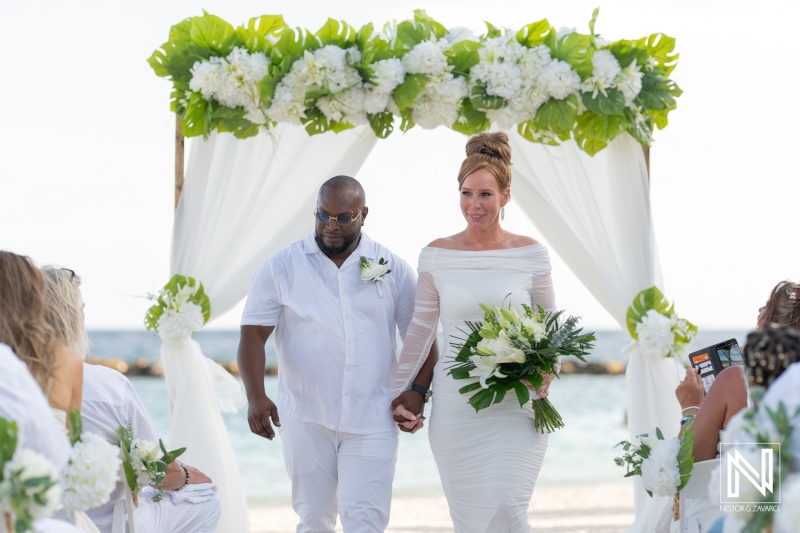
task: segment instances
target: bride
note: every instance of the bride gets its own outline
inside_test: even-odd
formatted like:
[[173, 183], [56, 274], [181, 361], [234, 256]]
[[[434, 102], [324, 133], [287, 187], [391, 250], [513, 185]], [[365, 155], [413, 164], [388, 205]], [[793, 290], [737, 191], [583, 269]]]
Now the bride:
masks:
[[[540, 304], [548, 311], [555, 311], [555, 305], [549, 258], [546, 248], [530, 237], [513, 234], [501, 228], [505, 204], [510, 200], [511, 152], [506, 133], [480, 133], [468, 140], [466, 156], [458, 176], [461, 210], [468, 226], [460, 233], [435, 240], [421, 251], [418, 269], [419, 273], [414, 316], [405, 338], [396, 381], [396, 393], [400, 395], [393, 405], [399, 404], [416, 414], [421, 412], [420, 396], [427, 398], [428, 387], [435, 395], [430, 420], [429, 439], [441, 478], [456, 533], [503, 532], [530, 532], [527, 514], [535, 483], [546, 451], [549, 436], [535, 431], [531, 403], [521, 408], [513, 394], [500, 403], [477, 413], [467, 402], [468, 396], [457, 392], [471, 380], [455, 380], [446, 373], [458, 351], [451, 346], [461, 336], [467, 321], [482, 322], [484, 313], [478, 303], [501, 306], [509, 303], [519, 310], [523, 303], [530, 305]], [[442, 325], [447, 343], [441, 360], [422, 362], [436, 335], [438, 320]], [[545, 398], [554, 375], [546, 376], [536, 397]]]

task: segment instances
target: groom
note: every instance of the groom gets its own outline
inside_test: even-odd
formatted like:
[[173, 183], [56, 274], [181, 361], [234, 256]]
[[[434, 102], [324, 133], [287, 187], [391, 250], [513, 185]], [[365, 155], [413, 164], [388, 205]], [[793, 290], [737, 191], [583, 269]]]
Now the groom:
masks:
[[[398, 436], [391, 412], [397, 329], [404, 337], [413, 313], [416, 275], [407, 263], [360, 231], [368, 214], [364, 191], [358, 180], [340, 175], [325, 182], [319, 190], [314, 233], [271, 256], [254, 275], [241, 323], [238, 363], [249, 401], [248, 420], [252, 432], [271, 440], [276, 436], [272, 424], [279, 428], [286, 468], [291, 479], [293, 508], [300, 517], [297, 533], [333, 533], [338, 510], [345, 533], [382, 533], [388, 524]], [[279, 369], [277, 402], [266, 397], [264, 386], [265, 354], [264, 345], [274, 330]], [[425, 392], [405, 391], [406, 407], [419, 416]], [[373, 265], [388, 264], [362, 273], [364, 260]]]

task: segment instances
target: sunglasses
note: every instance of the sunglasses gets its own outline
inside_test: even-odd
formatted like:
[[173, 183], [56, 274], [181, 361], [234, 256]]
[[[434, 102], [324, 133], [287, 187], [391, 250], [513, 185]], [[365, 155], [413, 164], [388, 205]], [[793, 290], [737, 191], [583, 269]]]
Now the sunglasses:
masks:
[[75, 278], [76, 277], [76, 273], [71, 269], [67, 268], [61, 268], [61, 270], [62, 270], [69, 273], [70, 275], [70, 281], [73, 281]]
[[333, 216], [322, 210], [316, 209], [314, 213], [316, 220], [326, 225], [327, 225], [332, 221], [336, 221], [337, 225], [342, 226], [348, 226], [354, 222], [359, 216], [363, 212], [364, 208], [361, 208], [355, 215], [343, 214], [337, 216]]

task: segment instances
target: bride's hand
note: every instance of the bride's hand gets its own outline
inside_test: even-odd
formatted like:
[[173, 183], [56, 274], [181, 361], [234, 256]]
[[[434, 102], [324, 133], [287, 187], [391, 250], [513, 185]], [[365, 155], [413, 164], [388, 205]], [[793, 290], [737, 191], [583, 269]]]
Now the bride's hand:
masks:
[[539, 399], [546, 398], [549, 394], [549, 387], [553, 379], [556, 377], [555, 374], [548, 374], [543, 376], [543, 380], [538, 390], [533, 387], [531, 383], [526, 380], [521, 380], [522, 383], [532, 392], [536, 394], [536, 398]]

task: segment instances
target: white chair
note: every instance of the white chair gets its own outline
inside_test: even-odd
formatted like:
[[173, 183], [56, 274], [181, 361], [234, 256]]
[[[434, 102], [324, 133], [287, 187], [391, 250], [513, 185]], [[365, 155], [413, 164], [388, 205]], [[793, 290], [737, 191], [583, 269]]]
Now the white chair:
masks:
[[712, 472], [717, 468], [721, 461], [718, 458], [694, 463], [690, 479], [686, 486], [680, 492], [680, 506], [679, 529], [680, 533], [700, 533], [700, 529], [697, 518], [690, 521], [687, 515], [690, 510], [689, 504], [689, 500], [704, 500], [707, 504], [708, 500], [708, 487]]
[[[130, 489], [126, 487], [124, 499], [117, 501], [114, 507], [112, 518], [112, 524], [111, 533], [136, 533], [134, 518], [134, 511], [135, 507], [133, 503], [132, 495]], [[125, 479], [124, 471], [121, 466], [121, 473], [122, 479]]]

